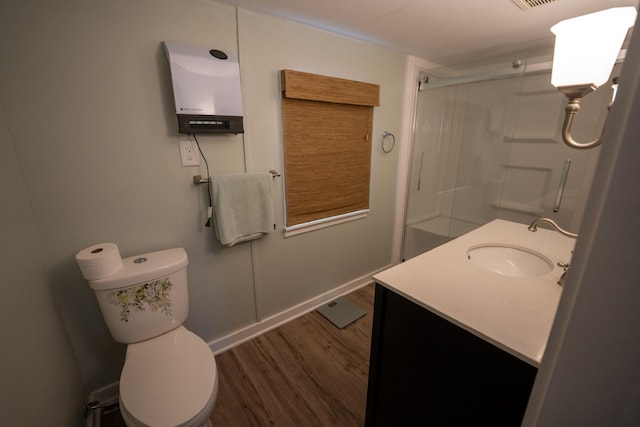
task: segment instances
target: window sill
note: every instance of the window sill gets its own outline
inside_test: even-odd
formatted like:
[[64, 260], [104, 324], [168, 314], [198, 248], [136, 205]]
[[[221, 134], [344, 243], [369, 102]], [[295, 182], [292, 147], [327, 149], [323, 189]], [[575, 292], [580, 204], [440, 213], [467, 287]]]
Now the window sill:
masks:
[[368, 215], [369, 209], [365, 209], [344, 214], [299, 224], [289, 227], [285, 227], [284, 232], [284, 236], [285, 238], [333, 226], [346, 222], [362, 219]]

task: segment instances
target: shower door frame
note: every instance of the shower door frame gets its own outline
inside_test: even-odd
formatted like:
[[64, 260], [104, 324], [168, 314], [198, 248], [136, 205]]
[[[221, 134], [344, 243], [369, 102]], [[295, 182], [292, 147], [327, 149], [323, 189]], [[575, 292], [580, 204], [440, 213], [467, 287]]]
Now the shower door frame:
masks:
[[412, 56], [407, 56], [405, 79], [402, 126], [399, 139], [398, 172], [396, 186], [396, 195], [394, 227], [391, 256], [391, 264], [396, 265], [402, 261], [402, 255], [405, 226], [405, 219], [407, 208], [408, 186], [410, 175], [411, 152], [412, 152], [418, 89], [417, 83], [421, 74], [433, 69], [441, 67], [440, 65]]

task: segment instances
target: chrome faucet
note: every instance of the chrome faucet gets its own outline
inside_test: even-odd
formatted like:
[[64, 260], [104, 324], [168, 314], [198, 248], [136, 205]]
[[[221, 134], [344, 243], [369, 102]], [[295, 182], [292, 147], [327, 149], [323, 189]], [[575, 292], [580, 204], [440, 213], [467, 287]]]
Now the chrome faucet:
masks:
[[[532, 232], [536, 232], [539, 223], [547, 223], [552, 226], [555, 230], [565, 236], [573, 238], [577, 238], [579, 236], [575, 233], [572, 233], [563, 229], [556, 223], [552, 219], [546, 218], [537, 218], [529, 224], [528, 230]], [[565, 282], [567, 273], [571, 264], [567, 263], [557, 262], [557, 266], [563, 268], [563, 273], [557, 282], [558, 285], [563, 286]]]
[[570, 231], [565, 230], [559, 226], [556, 222], [551, 219], [547, 218], [537, 218], [529, 224], [528, 230], [532, 232], [537, 232], [537, 227], [539, 223], [547, 223], [553, 227], [556, 231], [568, 237], [573, 238], [577, 238], [578, 236], [577, 234], [569, 232]]
[[558, 261], [557, 266], [563, 268], [563, 272], [561, 276], [557, 282], [558, 285], [563, 286], [564, 286], [566, 279], [566, 275], [569, 269], [570, 265], [569, 263], [565, 263], [559, 262]]

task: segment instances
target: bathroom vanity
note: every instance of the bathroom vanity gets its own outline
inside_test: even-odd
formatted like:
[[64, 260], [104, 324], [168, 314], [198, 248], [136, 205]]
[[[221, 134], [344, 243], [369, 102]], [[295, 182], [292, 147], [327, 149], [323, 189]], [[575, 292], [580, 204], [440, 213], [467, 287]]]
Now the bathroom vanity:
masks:
[[446, 244], [374, 276], [376, 287], [366, 419], [366, 426], [412, 425], [460, 426], [465, 425], [519, 426], [543, 355], [562, 289], [557, 282], [563, 271], [556, 263], [569, 263], [575, 240], [549, 230], [528, 231], [526, 225], [500, 220], [496, 220]]

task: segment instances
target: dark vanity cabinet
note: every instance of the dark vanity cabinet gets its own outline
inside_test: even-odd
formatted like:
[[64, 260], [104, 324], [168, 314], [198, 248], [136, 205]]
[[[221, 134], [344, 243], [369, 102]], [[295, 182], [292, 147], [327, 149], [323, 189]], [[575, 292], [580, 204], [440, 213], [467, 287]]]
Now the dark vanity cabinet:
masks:
[[411, 301], [376, 283], [366, 416], [366, 426], [493, 426], [520, 426], [537, 371], [535, 367], [521, 360]]

